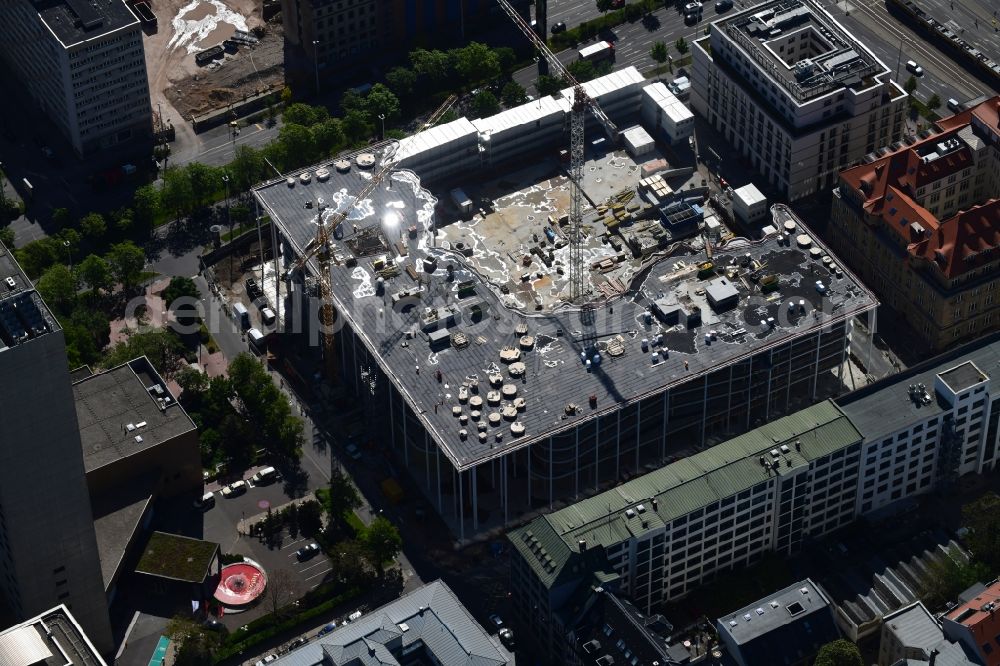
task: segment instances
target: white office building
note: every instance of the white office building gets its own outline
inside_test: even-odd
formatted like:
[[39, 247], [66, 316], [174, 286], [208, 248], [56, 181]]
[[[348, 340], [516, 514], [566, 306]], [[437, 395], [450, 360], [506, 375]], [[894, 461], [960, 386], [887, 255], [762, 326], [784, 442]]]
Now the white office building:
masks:
[[684, 141], [693, 135], [694, 127], [694, 115], [689, 108], [662, 83], [658, 82], [643, 88], [641, 108], [642, 119], [645, 126], [655, 138], [663, 139], [673, 145]]
[[96, 2], [80, 0], [0, 0], [5, 38], [0, 41], [0, 57], [19, 80], [37, 106], [61, 132], [80, 157], [126, 142], [150, 137], [152, 127], [151, 110], [140, 22], [122, 0], [103, 0]]
[[692, 105], [768, 182], [794, 200], [835, 185], [840, 169], [859, 162], [866, 154], [901, 139], [907, 95], [891, 78], [891, 71], [864, 45], [834, 20], [827, 11], [805, 0], [771, 0], [712, 22], [709, 35], [693, 44]]

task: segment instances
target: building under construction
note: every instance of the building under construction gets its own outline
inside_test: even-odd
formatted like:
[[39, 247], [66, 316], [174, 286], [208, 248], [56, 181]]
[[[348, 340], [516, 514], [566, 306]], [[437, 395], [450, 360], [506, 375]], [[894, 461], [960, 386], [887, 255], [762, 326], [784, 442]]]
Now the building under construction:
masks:
[[[350, 207], [348, 218], [333, 231], [330, 252], [330, 288], [338, 319], [333, 361], [340, 379], [368, 405], [375, 440], [403, 464], [460, 540], [604, 488], [838, 392], [853, 317], [877, 306], [874, 298], [787, 209], [778, 207], [761, 240], [711, 236], [678, 240], [662, 233], [669, 221], [655, 216], [670, 203], [665, 188], [643, 195], [639, 182], [647, 173], [619, 150], [588, 144], [588, 172], [617, 159], [640, 195], [596, 199], [583, 183], [590, 204], [584, 216], [586, 305], [570, 304], [557, 296], [565, 287], [569, 249], [561, 211], [507, 218], [506, 226], [489, 227], [489, 203], [449, 195], [454, 189], [528, 162], [560, 168], [559, 141], [568, 141], [568, 102], [555, 96], [506, 112], [508, 119], [460, 120], [425, 131], [390, 147], [297, 172], [257, 187], [254, 195], [278, 236], [279, 262], [292, 267], [316, 235], [318, 221]], [[620, 128], [636, 123], [648, 95], [645, 82], [630, 68], [586, 84]], [[312, 260], [303, 271], [287, 272], [287, 299], [282, 309], [286, 334], [320, 341], [315, 324], [318, 262]], [[450, 237], [454, 206], [472, 213], [478, 234], [468, 243]], [[384, 159], [397, 159], [400, 167], [361, 202], [353, 199]]]

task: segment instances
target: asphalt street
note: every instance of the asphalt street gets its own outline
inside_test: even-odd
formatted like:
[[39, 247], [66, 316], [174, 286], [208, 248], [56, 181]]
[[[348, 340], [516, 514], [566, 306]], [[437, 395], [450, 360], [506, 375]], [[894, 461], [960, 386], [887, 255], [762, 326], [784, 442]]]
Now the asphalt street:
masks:
[[[835, 19], [866, 44], [885, 65], [894, 71], [894, 79], [902, 83], [911, 75], [905, 68], [905, 63], [912, 58], [925, 70], [923, 76], [918, 79], [917, 97], [925, 102], [936, 93], [944, 103], [949, 97], [963, 102], [981, 95], [991, 95], [997, 92], [978, 79], [970, 76], [963, 65], [957, 63], [908, 26], [890, 14], [881, 0], [818, 0], [820, 4], [832, 14]], [[943, 106], [938, 113], [950, 114]]]

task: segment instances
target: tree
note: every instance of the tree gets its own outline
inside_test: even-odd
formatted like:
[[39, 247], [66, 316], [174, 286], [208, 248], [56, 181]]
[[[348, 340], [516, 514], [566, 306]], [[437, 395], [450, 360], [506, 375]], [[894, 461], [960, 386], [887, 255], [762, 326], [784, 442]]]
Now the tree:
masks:
[[14, 248], [15, 234], [13, 229], [9, 227], [0, 228], [0, 243], [12, 251]]
[[[133, 200], [134, 210], [134, 221], [138, 225], [147, 233], [151, 233], [156, 219], [160, 211], [160, 193], [158, 189], [152, 185], [144, 185], [136, 190]], [[237, 155], [240, 153], [238, 148]]]
[[309, 127], [324, 121], [329, 117], [329, 113], [325, 107], [319, 106], [312, 106], [302, 103], [295, 103], [288, 106], [282, 114], [283, 121], [287, 124], [296, 124]]
[[968, 531], [964, 539], [970, 550], [974, 559], [984, 564], [995, 574], [1000, 571], [1000, 496], [990, 491], [962, 508], [962, 524]]
[[67, 266], [60, 264], [55, 264], [44, 271], [37, 283], [38, 291], [47, 304], [58, 312], [68, 315], [72, 310], [76, 302], [78, 286], [76, 278]]
[[380, 577], [384, 576], [384, 569], [385, 563], [395, 558], [400, 552], [402, 545], [402, 541], [398, 531], [394, 525], [382, 516], [377, 516], [368, 527], [364, 537], [364, 544], [368, 555], [369, 561]]
[[126, 234], [131, 230], [134, 222], [134, 211], [130, 208], [124, 207], [112, 213], [112, 219], [116, 227], [121, 233]]
[[492, 80], [500, 74], [500, 62], [496, 52], [484, 44], [477, 42], [470, 42], [467, 46], [455, 50], [455, 69], [465, 84], [472, 85]]
[[291, 539], [297, 539], [299, 533], [298, 516], [298, 505], [294, 502], [289, 505], [285, 511], [285, 522]]
[[545, 96], [555, 94], [565, 87], [565, 83], [562, 79], [548, 75], [540, 75], [536, 82], [535, 87], [540, 96]]
[[502, 72], [509, 74], [511, 72], [512, 72], [517, 64], [517, 55], [514, 49], [509, 47], [498, 47], [494, 50], [497, 55]]
[[183, 167], [171, 166], [164, 170], [160, 194], [160, 201], [164, 208], [174, 214], [175, 219], [179, 219], [193, 208], [194, 200], [194, 191], [187, 171]]
[[527, 95], [525, 89], [515, 81], [511, 80], [503, 87], [501, 94], [501, 98], [505, 106], [509, 108], [524, 104], [527, 100]]
[[333, 152], [343, 144], [345, 139], [340, 119], [331, 118], [310, 128], [312, 139], [318, 149], [322, 154], [327, 155]]
[[80, 223], [81, 229], [84, 235], [92, 239], [99, 239], [107, 232], [107, 225], [105, 219], [101, 214], [92, 212], [82, 218]]
[[110, 332], [110, 324], [106, 315], [98, 310], [78, 303], [69, 318], [61, 321], [66, 341], [67, 355], [70, 367], [74, 368], [83, 365], [95, 365], [101, 361], [101, 349], [108, 343]]
[[941, 107], [942, 102], [938, 94], [934, 94], [927, 100], [927, 107], [932, 110], [935, 110]]
[[409, 53], [410, 61], [417, 76], [423, 78], [432, 88], [438, 88], [446, 83], [451, 75], [451, 66], [448, 55], [444, 51], [434, 50], [417, 49]]
[[335, 549], [331, 554], [331, 563], [341, 580], [349, 586], [353, 586], [365, 582], [369, 575], [365, 567], [365, 562], [368, 556], [365, 545], [357, 540], [346, 540], [336, 544]]
[[602, 14], [607, 12], [612, 8], [613, 0], [596, 0], [596, 4], [597, 8]]
[[176, 381], [182, 392], [182, 398], [187, 404], [200, 405], [209, 387], [210, 383], [209, 377], [205, 373], [188, 366], [179, 370], [176, 376]]
[[62, 228], [69, 226], [73, 223], [71, 212], [66, 208], [55, 208], [52, 213], [52, 221], [57, 227]]
[[479, 118], [486, 117], [494, 115], [500, 111], [500, 105], [494, 94], [488, 90], [482, 90], [473, 96], [470, 105], [470, 109], [474, 117]]
[[400, 110], [400, 104], [398, 99], [389, 88], [382, 84], [375, 84], [365, 98], [365, 105], [370, 119], [373, 123], [380, 115], [384, 116], [386, 121], [394, 120], [399, 114]]
[[926, 574], [922, 578], [922, 586], [920, 590], [920, 597], [927, 607], [931, 609], [943, 607], [947, 602], [952, 601], [962, 592], [978, 582], [986, 581], [992, 578], [990, 570], [984, 564], [971, 560], [967, 562], [956, 549], [950, 549], [946, 554], [928, 565]]
[[56, 238], [48, 237], [27, 243], [16, 251], [16, 256], [19, 264], [29, 277], [36, 278], [48, 267], [67, 259], [67, 251]]
[[288, 458], [298, 455], [303, 440], [301, 420], [293, 416], [287, 399], [276, 386], [267, 372], [254, 357], [244, 353], [239, 355], [229, 364], [229, 375], [237, 412], [256, 435], [257, 440], [261, 446], [277, 456]]
[[675, 44], [675, 48], [682, 56], [687, 53], [689, 49], [689, 45], [683, 37], [681, 37], [676, 40]]
[[386, 83], [389, 89], [399, 97], [404, 98], [408, 98], [416, 88], [417, 76], [413, 70], [403, 67], [395, 67], [386, 73]]
[[814, 666], [864, 666], [864, 662], [857, 646], [853, 643], [844, 639], [839, 639], [823, 646], [820, 650], [814, 663]]
[[352, 142], [357, 142], [371, 136], [373, 128], [369, 122], [365, 113], [356, 110], [352, 110], [345, 115], [341, 123], [342, 128], [346, 137]]
[[222, 171], [215, 167], [208, 166], [198, 162], [192, 162], [186, 165], [185, 170], [190, 183], [192, 202], [192, 206], [201, 206], [214, 200], [216, 193], [223, 189]]
[[332, 519], [341, 517], [346, 513], [362, 506], [362, 500], [356, 488], [348, 476], [341, 469], [337, 468], [333, 470], [329, 484], [329, 507], [327, 507]]
[[210, 666], [215, 663], [214, 654], [221, 644], [221, 636], [216, 632], [210, 631], [190, 617], [183, 615], [177, 615], [168, 622], [165, 633], [173, 641], [175, 648], [173, 663], [179, 666]]
[[298, 531], [304, 537], [310, 537], [314, 535], [319, 534], [323, 527], [322, 514], [322, 509], [320, 504], [314, 500], [308, 500], [300, 503], [297, 512]]
[[285, 124], [279, 129], [278, 140], [283, 146], [288, 159], [295, 164], [302, 164], [310, 162], [315, 154], [315, 149], [309, 129], [301, 125]]
[[568, 65], [567, 69], [578, 82], [585, 82], [593, 79], [598, 76], [598, 71], [596, 66], [593, 62], [585, 60], [576, 60]]
[[665, 43], [661, 41], [653, 42], [651, 49], [651, 56], [655, 61], [661, 65], [666, 62], [669, 56], [667, 47]]
[[168, 329], [154, 329], [149, 331], [131, 333], [125, 340], [118, 343], [108, 351], [102, 363], [103, 367], [108, 368], [116, 367], [141, 356], [146, 356], [161, 375], [167, 378], [172, 378], [179, 369], [183, 355], [183, 347], [176, 335]]
[[918, 86], [918, 82], [916, 78], [911, 75], [904, 84], [904, 89], [908, 94], [912, 95], [916, 90]]
[[295, 577], [288, 569], [276, 569], [269, 572], [265, 590], [268, 606], [273, 616], [277, 617], [283, 610], [287, 603], [294, 599], [296, 595], [297, 582]]
[[111, 246], [105, 257], [110, 267], [115, 280], [122, 285], [124, 292], [129, 293], [138, 285], [142, 278], [145, 265], [145, 255], [143, 250], [130, 241], [126, 241]]
[[96, 298], [99, 294], [100, 290], [110, 290], [112, 285], [112, 272], [108, 262], [98, 255], [90, 254], [77, 267], [77, 275], [92, 291], [92, 295]]
[[259, 151], [247, 145], [241, 145], [235, 150], [234, 158], [229, 165], [229, 171], [233, 176], [235, 185], [242, 191], [247, 191], [259, 180], [264, 172], [265, 165], [263, 157]]
[[161, 295], [165, 305], [174, 315], [178, 323], [185, 326], [194, 325], [200, 318], [195, 303], [200, 297], [200, 290], [191, 278], [178, 276], [172, 278], [170, 282]]

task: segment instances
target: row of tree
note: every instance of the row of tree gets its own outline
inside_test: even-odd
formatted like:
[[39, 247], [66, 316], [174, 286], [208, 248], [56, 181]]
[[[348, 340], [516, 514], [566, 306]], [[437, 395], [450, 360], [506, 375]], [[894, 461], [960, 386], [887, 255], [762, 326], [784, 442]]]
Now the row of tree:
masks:
[[177, 381], [182, 390], [181, 401], [198, 427], [203, 460], [207, 467], [211, 463], [225, 461], [231, 469], [246, 469], [252, 460], [256, 449], [264, 449], [278, 460], [298, 459], [304, 439], [301, 420], [293, 415], [289, 402], [272, 380], [266, 369], [251, 355], [244, 353], [231, 360], [227, 376], [208, 378], [205, 374], [189, 368], [183, 368], [177, 375]]

